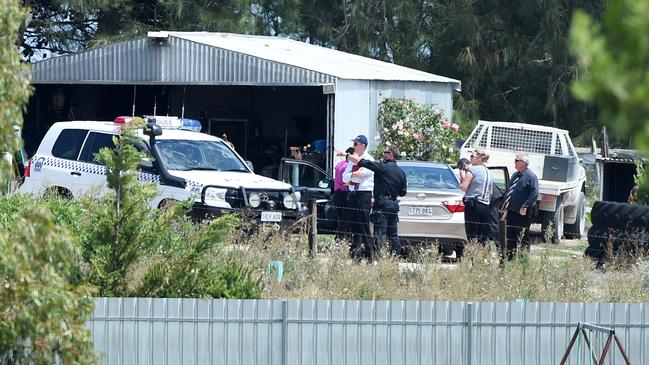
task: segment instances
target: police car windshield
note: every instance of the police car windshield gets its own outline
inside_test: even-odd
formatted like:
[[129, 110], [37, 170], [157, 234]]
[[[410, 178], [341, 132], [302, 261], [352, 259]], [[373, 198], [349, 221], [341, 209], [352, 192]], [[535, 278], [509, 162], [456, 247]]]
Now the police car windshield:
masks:
[[172, 139], [159, 139], [155, 141], [164, 166], [169, 170], [177, 170], [181, 171], [198, 170], [229, 171], [234, 171], [249, 172], [243, 161], [221, 141], [174, 140]]

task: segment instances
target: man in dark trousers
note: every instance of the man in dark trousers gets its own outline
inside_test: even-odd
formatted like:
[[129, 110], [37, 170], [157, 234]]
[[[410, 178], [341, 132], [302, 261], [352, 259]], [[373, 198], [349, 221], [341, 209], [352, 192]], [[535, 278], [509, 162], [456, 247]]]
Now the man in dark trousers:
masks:
[[[349, 161], [342, 175], [343, 182], [349, 186], [348, 203], [348, 210], [352, 236], [352, 240], [350, 248], [350, 256], [360, 262], [364, 258], [369, 261], [374, 260], [374, 246], [371, 239], [370, 224], [370, 217], [372, 194], [374, 183], [374, 172], [366, 168], [360, 167], [357, 163], [359, 159], [373, 160], [372, 156], [367, 152], [368, 140], [365, 135], [359, 135], [352, 140], [354, 152], [353, 154], [345, 153], [340, 153], [339, 156], [345, 156]], [[352, 160], [352, 156], [359, 157]]]
[[387, 238], [391, 244], [391, 253], [396, 256], [401, 256], [401, 247], [398, 235], [397, 229], [399, 206], [397, 198], [406, 194], [407, 186], [406, 175], [396, 162], [400, 155], [398, 148], [394, 146], [389, 146], [384, 149], [383, 158], [380, 162], [376, 162], [361, 158], [357, 156], [351, 155], [349, 160], [359, 164], [358, 166], [366, 168], [374, 172], [374, 186], [373, 193], [375, 201], [375, 208], [377, 214], [375, 228], [375, 235], [378, 243], [382, 243]]
[[[347, 158], [345, 158], [336, 164], [334, 170], [334, 190], [332, 198], [335, 207], [337, 224], [336, 233], [336, 240], [349, 240], [350, 236], [350, 218], [351, 216], [348, 211], [349, 199], [349, 187], [343, 180], [343, 175], [348, 163]], [[344, 152], [347, 154], [354, 154], [354, 148], [350, 147]]]
[[507, 227], [507, 243], [504, 251], [504, 255], [508, 260], [512, 260], [521, 234], [523, 235], [521, 246], [526, 248], [529, 252], [530, 244], [529, 229], [533, 216], [534, 209], [538, 196], [538, 180], [535, 174], [528, 168], [529, 162], [529, 156], [525, 153], [516, 153], [515, 162], [516, 173], [513, 174], [510, 180], [510, 185], [505, 195], [502, 211], [505, 215]]

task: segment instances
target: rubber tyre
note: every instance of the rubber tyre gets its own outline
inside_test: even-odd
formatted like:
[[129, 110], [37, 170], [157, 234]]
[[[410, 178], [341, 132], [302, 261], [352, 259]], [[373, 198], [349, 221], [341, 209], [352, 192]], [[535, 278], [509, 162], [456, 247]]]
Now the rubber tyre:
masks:
[[68, 189], [61, 187], [56, 186], [47, 187], [43, 195], [44, 198], [55, 198], [69, 200], [73, 199], [73, 195], [72, 194]]
[[551, 242], [555, 244], [559, 244], [563, 235], [564, 223], [563, 225], [564, 213], [564, 207], [563, 198], [560, 196], [558, 196], [556, 202], [555, 212], [543, 212], [542, 226], [543, 238], [545, 240], [547, 230], [552, 226], [553, 230], [551, 238]]
[[583, 237], [585, 233], [585, 194], [581, 191], [577, 204], [577, 212], [576, 219], [574, 224], [564, 224], [564, 234], [566, 238], [571, 239], [579, 239]]

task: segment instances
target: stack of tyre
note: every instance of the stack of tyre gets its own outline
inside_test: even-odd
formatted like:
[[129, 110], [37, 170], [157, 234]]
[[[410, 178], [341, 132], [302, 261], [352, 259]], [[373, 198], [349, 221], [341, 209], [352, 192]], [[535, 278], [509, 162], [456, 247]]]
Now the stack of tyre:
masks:
[[585, 252], [586, 255], [601, 263], [611, 258], [609, 254], [615, 255], [622, 252], [636, 255], [649, 253], [649, 206], [614, 202], [596, 201], [591, 211], [592, 226], [588, 232], [588, 241], [589, 245]]

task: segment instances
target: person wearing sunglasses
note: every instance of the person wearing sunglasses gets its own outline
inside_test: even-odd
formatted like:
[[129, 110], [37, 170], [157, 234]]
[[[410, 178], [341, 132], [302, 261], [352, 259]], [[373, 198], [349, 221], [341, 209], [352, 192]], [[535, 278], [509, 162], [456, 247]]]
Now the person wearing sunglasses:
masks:
[[[491, 229], [489, 224], [490, 212], [490, 204], [492, 192], [492, 178], [489, 170], [484, 164], [489, 160], [489, 154], [481, 150], [474, 150], [470, 157], [471, 165], [466, 173], [464, 180], [460, 185], [461, 190], [465, 192], [464, 200], [465, 209], [464, 213], [465, 219], [465, 230], [469, 241], [476, 241], [484, 246], [491, 234]], [[456, 252], [459, 259], [463, 252]]]
[[471, 167], [471, 162], [466, 158], [462, 158], [457, 162], [456, 167], [457, 167], [459, 171], [460, 182], [461, 184], [464, 180], [466, 176], [467, 170], [468, 172], [470, 165]]
[[518, 152], [515, 158], [515, 166], [516, 172], [511, 176], [508, 190], [507, 190], [501, 211], [506, 220], [507, 230], [507, 240], [504, 255], [507, 260], [513, 260], [515, 252], [519, 243], [519, 239], [522, 232], [523, 236], [521, 243], [521, 247], [529, 251], [530, 247], [529, 227], [532, 221], [539, 192], [537, 176], [528, 168], [529, 162], [529, 157], [526, 153]]
[[374, 187], [373, 192], [375, 203], [375, 248], [380, 248], [386, 241], [390, 241], [390, 253], [398, 257], [402, 255], [400, 242], [397, 231], [399, 206], [398, 197], [406, 195], [407, 187], [406, 175], [396, 162], [400, 155], [399, 149], [395, 146], [387, 146], [383, 152], [383, 157], [380, 162], [376, 162], [354, 156], [350, 156], [350, 161], [357, 163], [361, 167], [374, 171]]

